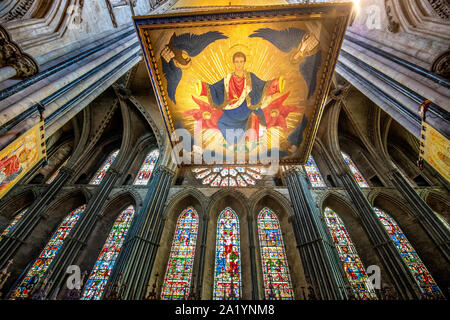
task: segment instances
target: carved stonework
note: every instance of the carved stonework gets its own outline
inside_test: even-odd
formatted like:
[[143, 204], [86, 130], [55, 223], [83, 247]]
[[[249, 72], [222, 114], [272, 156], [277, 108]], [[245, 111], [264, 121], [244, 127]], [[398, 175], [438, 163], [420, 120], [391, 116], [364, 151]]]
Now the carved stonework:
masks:
[[446, 20], [450, 18], [450, 5], [448, 1], [449, 0], [428, 0], [428, 1], [433, 9], [439, 17]]
[[432, 67], [432, 71], [437, 74], [447, 79], [450, 79], [450, 51], [448, 51], [443, 54], [437, 58]]
[[31, 7], [35, 1], [36, 0], [18, 0], [19, 3], [15, 5], [15, 7], [2, 18], [2, 22], [7, 22], [20, 19], [26, 14]]
[[29, 55], [23, 52], [17, 44], [12, 41], [6, 29], [0, 25], [0, 68], [8, 66], [13, 67], [16, 71], [16, 77], [21, 78], [30, 76], [37, 73], [39, 71], [39, 67], [35, 60]]
[[389, 25], [388, 26], [388, 31], [395, 33], [399, 32], [400, 28], [400, 26], [397, 20], [394, 16], [393, 10], [392, 8], [392, 4], [390, 0], [385, 0], [385, 7], [386, 13], [388, 20]]

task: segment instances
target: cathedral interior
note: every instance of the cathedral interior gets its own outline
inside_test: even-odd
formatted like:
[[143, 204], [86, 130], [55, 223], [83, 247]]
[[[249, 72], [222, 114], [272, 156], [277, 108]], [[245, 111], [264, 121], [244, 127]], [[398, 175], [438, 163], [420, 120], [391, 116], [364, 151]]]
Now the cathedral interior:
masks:
[[[450, 160], [450, 4], [447, 0], [274, 1], [124, 0], [3, 0], [0, 5], [0, 176], [0, 300], [410, 300], [446, 300], [450, 295]], [[176, 163], [159, 89], [155, 91], [148, 49], [143, 50], [145, 39], [141, 39], [140, 18], [186, 16], [191, 12], [219, 12], [226, 9], [250, 12], [276, 5], [289, 8], [332, 8], [352, 4], [341, 39], [334, 37], [338, 51], [330, 59], [328, 84], [300, 81], [303, 88], [320, 85], [324, 100], [316, 105], [317, 122], [299, 161], [281, 162], [275, 171], [262, 164], [247, 165], [238, 163], [187, 165]], [[217, 123], [215, 107], [200, 105], [213, 95], [218, 85], [208, 85], [207, 80], [225, 83], [225, 96], [240, 78], [236, 60], [247, 64], [251, 94], [258, 94], [258, 81], [280, 96], [284, 79], [278, 78], [269, 83], [264, 68], [276, 71], [277, 66], [256, 66], [253, 55], [238, 53], [229, 58], [237, 66], [233, 74], [207, 77], [198, 84], [204, 100], [195, 100], [194, 93], [184, 90], [185, 78], [175, 87], [177, 103], [198, 101], [191, 113], [171, 111], [174, 119], [184, 123], [200, 122], [216, 132], [229, 125], [226, 106]], [[178, 71], [186, 76], [201, 58], [192, 36], [190, 49], [176, 51], [177, 39], [173, 36], [165, 50], [153, 60], [162, 64], [166, 79]], [[243, 125], [256, 122], [263, 130], [291, 130], [307, 106], [292, 106], [284, 114], [280, 108], [295, 103], [288, 99], [286, 104], [267, 113], [251, 110]], [[225, 32], [210, 47], [233, 42]], [[176, 101], [167, 79], [168, 102]], [[438, 163], [425, 155], [434, 152], [443, 160]], [[176, 59], [187, 64], [167, 71]], [[241, 106], [251, 98], [234, 95]], [[249, 39], [261, 44], [267, 35]], [[259, 121], [266, 114], [265, 126]], [[433, 132], [437, 139], [426, 138]]]

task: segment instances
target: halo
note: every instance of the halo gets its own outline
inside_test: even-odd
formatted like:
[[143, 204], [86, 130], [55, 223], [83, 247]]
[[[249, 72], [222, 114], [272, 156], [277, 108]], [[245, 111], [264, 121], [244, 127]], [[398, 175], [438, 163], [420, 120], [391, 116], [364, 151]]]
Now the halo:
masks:
[[247, 64], [251, 57], [251, 52], [250, 47], [241, 43], [236, 43], [238, 44], [231, 45], [229, 49], [226, 53], [225, 55], [226, 61], [225, 60], [226, 65], [230, 70], [234, 69], [233, 62], [233, 55], [237, 52], [241, 52], [245, 54]]

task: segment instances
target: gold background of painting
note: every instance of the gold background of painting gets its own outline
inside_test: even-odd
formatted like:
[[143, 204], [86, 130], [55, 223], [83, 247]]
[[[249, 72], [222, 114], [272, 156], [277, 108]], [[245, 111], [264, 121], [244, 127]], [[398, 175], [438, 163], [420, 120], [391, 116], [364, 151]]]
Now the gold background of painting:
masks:
[[423, 158], [432, 166], [444, 177], [450, 182], [450, 141], [428, 124], [424, 122], [422, 124], [426, 131], [422, 131], [422, 135], [425, 136], [424, 145], [423, 152], [424, 150]]
[[[303, 140], [297, 150], [288, 153], [287, 157], [280, 160], [285, 163], [295, 163], [300, 164], [306, 161], [313, 144], [319, 120], [323, 111], [324, 101], [339, 50], [351, 10], [351, 5], [337, 4], [321, 4], [319, 5], [294, 5], [298, 8], [302, 6], [317, 9], [317, 13], [278, 16], [269, 18], [252, 18], [227, 20], [179, 22], [146, 25], [141, 23], [137, 27], [143, 40], [142, 45], [149, 63], [149, 70], [155, 82], [154, 87], [161, 105], [163, 115], [170, 135], [176, 127], [178, 120], [182, 119], [183, 126], [193, 134], [195, 120], [191, 117], [182, 117], [182, 113], [188, 110], [199, 108], [191, 96], [206, 101], [196, 95], [196, 81], [201, 80], [213, 84], [233, 70], [231, 58], [234, 51], [246, 51], [240, 49], [247, 47], [248, 53], [245, 69], [266, 81], [282, 76], [287, 80], [283, 93], [274, 95], [274, 99], [289, 91], [291, 93], [283, 104], [296, 106], [304, 109], [308, 122], [303, 134]], [[293, 26], [310, 32], [306, 26], [312, 22], [320, 26], [319, 45], [322, 52], [322, 61], [317, 73], [317, 83], [315, 91], [306, 103], [305, 99], [307, 95], [306, 84], [299, 71], [300, 61], [294, 63], [290, 62], [297, 48], [292, 48], [290, 52], [284, 53], [269, 42], [260, 38], [248, 38], [248, 35], [261, 28], [271, 28], [279, 31]], [[166, 91], [166, 81], [162, 70], [160, 53], [174, 32], [178, 35], [186, 32], [201, 34], [210, 31], [220, 31], [229, 39], [221, 39], [209, 45], [198, 56], [192, 57], [189, 65], [182, 67], [183, 76], [177, 88], [176, 105], [168, 98]], [[291, 113], [287, 118], [287, 132], [283, 132], [281, 128], [271, 128], [263, 138], [270, 150], [270, 134], [278, 135], [280, 139], [280, 150], [286, 151], [290, 144], [286, 139], [302, 120], [302, 113]], [[203, 131], [203, 148], [218, 149], [207, 145], [221, 131]], [[153, 18], [153, 16], [135, 18], [135, 20]], [[169, 17], [173, 14], [164, 14], [159, 17]], [[233, 50], [234, 46], [239, 46], [240, 50]]]

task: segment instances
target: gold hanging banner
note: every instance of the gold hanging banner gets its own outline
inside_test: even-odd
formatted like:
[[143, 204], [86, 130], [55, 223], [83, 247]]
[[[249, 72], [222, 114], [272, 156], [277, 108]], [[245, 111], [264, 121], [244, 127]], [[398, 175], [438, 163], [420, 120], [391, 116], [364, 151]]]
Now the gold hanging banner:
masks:
[[39, 161], [46, 156], [45, 139], [44, 122], [42, 121], [31, 128], [9, 145], [0, 151], [0, 199]]
[[424, 121], [422, 121], [421, 144], [420, 157], [426, 161], [436, 170], [448, 181], [450, 181], [450, 141], [430, 125]]

